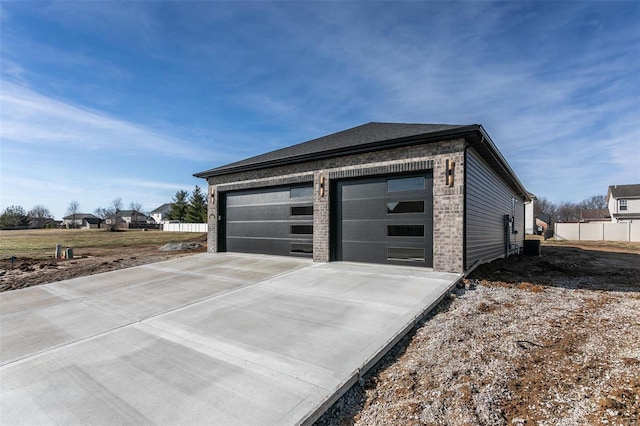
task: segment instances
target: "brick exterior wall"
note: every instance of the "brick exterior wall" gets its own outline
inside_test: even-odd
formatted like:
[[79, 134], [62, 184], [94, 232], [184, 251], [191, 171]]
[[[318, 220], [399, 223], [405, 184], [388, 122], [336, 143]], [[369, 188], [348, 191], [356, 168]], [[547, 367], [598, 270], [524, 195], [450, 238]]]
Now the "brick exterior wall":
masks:
[[[433, 269], [438, 271], [463, 272], [464, 190], [464, 151], [466, 144], [464, 139], [454, 140], [373, 152], [258, 170], [208, 178], [209, 187], [208, 208], [209, 218], [208, 251], [217, 252], [218, 193], [238, 189], [282, 185], [303, 182], [314, 182], [314, 222], [313, 261], [324, 262], [330, 261], [330, 218], [331, 180], [347, 176], [367, 176], [433, 169]], [[446, 160], [455, 162], [454, 186], [446, 186]], [[324, 177], [324, 193], [322, 196], [320, 184]]]

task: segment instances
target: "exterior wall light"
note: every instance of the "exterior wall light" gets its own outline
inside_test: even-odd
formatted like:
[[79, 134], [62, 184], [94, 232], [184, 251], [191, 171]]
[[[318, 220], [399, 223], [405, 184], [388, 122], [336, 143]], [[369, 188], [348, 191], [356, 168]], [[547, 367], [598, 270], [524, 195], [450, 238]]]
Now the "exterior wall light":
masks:
[[445, 168], [445, 182], [446, 186], [453, 186], [454, 184], [454, 178], [455, 162], [447, 159], [446, 161]]

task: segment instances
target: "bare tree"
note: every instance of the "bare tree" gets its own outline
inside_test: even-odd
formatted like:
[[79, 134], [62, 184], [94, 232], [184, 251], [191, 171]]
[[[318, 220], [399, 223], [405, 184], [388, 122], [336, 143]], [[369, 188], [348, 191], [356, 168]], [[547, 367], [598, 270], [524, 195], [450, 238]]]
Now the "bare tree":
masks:
[[43, 205], [36, 205], [29, 211], [28, 215], [31, 220], [33, 220], [38, 228], [43, 228], [48, 221], [53, 219], [53, 217], [49, 210]]
[[72, 218], [72, 228], [76, 228], [77, 224], [76, 223], [76, 218], [79, 212], [80, 205], [79, 202], [75, 201], [71, 201], [67, 209], [67, 216], [71, 216]]
[[556, 216], [555, 218], [557, 222], [575, 222], [579, 221], [581, 208], [579, 204], [577, 204], [570, 202], [561, 202], [557, 207], [556, 212]]
[[555, 212], [556, 208], [555, 204], [549, 200], [545, 197], [540, 197], [535, 200], [534, 205], [534, 210], [536, 214], [550, 214]]
[[596, 195], [585, 199], [580, 203], [580, 207], [584, 209], [600, 209], [607, 208], [607, 201], [606, 196], [602, 195]]
[[142, 205], [139, 203], [135, 202], [131, 202], [130, 204], [130, 208], [132, 211], [132, 222], [136, 223], [137, 225], [138, 219], [138, 218], [142, 209]]
[[94, 210], [94, 214], [104, 221], [108, 218], [113, 215], [112, 211], [110, 208], [106, 208], [98, 207], [98, 208]]

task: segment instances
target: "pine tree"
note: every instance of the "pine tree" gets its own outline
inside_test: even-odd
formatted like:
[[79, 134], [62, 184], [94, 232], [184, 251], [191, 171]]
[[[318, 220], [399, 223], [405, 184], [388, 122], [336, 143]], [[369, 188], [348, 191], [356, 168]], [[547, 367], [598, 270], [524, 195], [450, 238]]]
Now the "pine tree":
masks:
[[6, 208], [0, 215], [0, 229], [15, 229], [24, 228], [28, 227], [29, 223], [29, 219], [24, 209], [20, 206], [15, 206], [13, 205]]
[[205, 196], [202, 192], [200, 187], [196, 185], [190, 197], [186, 215], [186, 222], [193, 223], [207, 223], [207, 205], [206, 201]]
[[186, 219], [188, 204], [187, 200], [188, 192], [183, 190], [178, 190], [172, 201], [171, 209], [168, 216], [170, 220], [177, 220], [183, 223]]

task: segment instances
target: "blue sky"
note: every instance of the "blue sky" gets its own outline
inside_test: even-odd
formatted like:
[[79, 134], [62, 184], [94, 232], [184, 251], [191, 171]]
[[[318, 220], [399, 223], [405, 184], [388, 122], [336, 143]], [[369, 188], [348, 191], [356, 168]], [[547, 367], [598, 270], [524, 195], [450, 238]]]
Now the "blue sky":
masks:
[[417, 123], [482, 124], [528, 190], [553, 201], [579, 201], [591, 195], [606, 194], [608, 185], [640, 183], [640, 7], [640, 2], [130, 2], [2, 2], [0, 9], [0, 207], [45, 205], [60, 219], [73, 199], [79, 202], [82, 212], [93, 212], [119, 196], [127, 207], [133, 201], [150, 210], [171, 199], [177, 190], [206, 186], [206, 181], [192, 177], [193, 173], [373, 121]]

